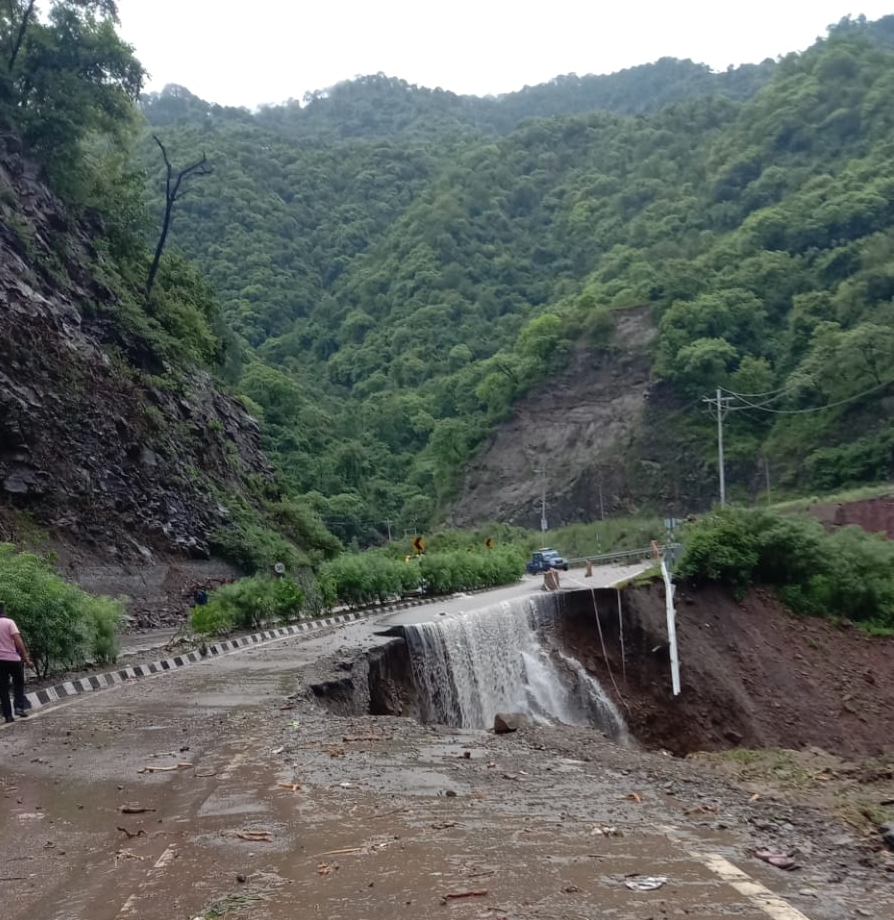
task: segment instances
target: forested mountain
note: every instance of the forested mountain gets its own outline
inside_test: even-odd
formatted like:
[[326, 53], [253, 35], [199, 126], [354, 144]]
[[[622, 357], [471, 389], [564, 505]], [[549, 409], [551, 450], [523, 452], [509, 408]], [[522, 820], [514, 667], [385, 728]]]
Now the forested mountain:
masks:
[[209, 105], [177, 87], [151, 98], [143, 106], [149, 125], [138, 159], [158, 192], [158, 151], [148, 134], [153, 133], [183, 162], [204, 152], [213, 168], [178, 205], [172, 243], [202, 266], [220, 294], [226, 319], [242, 343], [241, 366], [230, 364], [230, 383], [250, 401], [290, 488], [309, 497], [342, 537], [369, 540], [388, 526], [433, 520], [447, 513], [469, 460], [525, 394], [553, 388], [574, 354], [611, 355], [623, 347], [613, 334], [626, 310], [646, 311], [654, 327], [649, 398], [637, 434], [612, 444], [616, 469], [628, 471], [611, 496], [610, 507], [643, 505], [686, 510], [711, 498], [717, 473], [712, 423], [700, 400], [720, 386], [741, 395], [728, 418], [728, 481], [734, 494], [746, 495], [761, 459], [782, 488], [823, 489], [890, 475], [893, 443], [888, 400], [894, 375], [894, 115], [894, 16], [875, 23], [847, 19], [805, 53], [721, 74], [669, 59], [609, 77], [567, 77], [504, 97], [477, 100], [376, 75], [258, 113]]

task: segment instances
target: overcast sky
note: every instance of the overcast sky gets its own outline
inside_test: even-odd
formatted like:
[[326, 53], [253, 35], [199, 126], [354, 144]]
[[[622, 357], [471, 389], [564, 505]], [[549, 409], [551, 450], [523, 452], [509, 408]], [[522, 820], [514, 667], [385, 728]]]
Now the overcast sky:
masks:
[[892, 12], [890, 0], [740, 0], [735, 5], [725, 0], [558, 0], [453, 0], [449, 3], [420, 0], [259, 0], [237, 3], [226, 0], [118, 0], [123, 33], [152, 77], [148, 90], [159, 90], [169, 83], [180, 84], [210, 102], [251, 107], [284, 101], [356, 76], [381, 72], [419, 85], [478, 95], [497, 94], [544, 82], [559, 74], [609, 73], [666, 56], [692, 59], [718, 69], [805, 49], [833, 23], [850, 14], [875, 19]]

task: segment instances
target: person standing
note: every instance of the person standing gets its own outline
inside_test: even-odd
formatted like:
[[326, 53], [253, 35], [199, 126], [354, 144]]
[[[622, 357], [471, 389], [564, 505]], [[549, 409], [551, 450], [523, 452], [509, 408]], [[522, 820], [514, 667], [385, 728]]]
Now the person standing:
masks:
[[24, 665], [33, 665], [16, 624], [7, 614], [4, 602], [0, 601], [0, 709], [6, 723], [14, 722], [9, 694], [9, 683], [11, 677], [13, 686], [13, 695], [16, 707], [16, 714], [23, 718], [28, 715], [24, 705]]

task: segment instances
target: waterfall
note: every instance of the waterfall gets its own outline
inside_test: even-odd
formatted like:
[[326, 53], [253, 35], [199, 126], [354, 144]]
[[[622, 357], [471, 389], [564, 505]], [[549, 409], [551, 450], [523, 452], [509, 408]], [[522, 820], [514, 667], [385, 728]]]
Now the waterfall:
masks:
[[578, 662], [555, 646], [552, 629], [557, 611], [555, 596], [520, 598], [471, 611], [444, 615], [436, 621], [403, 627], [410, 653], [415, 683], [420, 692], [423, 720], [467, 728], [490, 728], [497, 712], [522, 712], [537, 722], [596, 726], [616, 740], [627, 735], [623, 718], [597, 681]]

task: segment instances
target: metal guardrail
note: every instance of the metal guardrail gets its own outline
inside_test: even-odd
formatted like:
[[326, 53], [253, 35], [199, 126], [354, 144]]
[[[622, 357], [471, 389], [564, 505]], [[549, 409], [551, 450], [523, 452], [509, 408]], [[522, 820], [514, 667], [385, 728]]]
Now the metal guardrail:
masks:
[[[652, 557], [655, 551], [654, 545], [647, 547], [617, 551], [610, 553], [567, 559], [568, 564], [575, 567], [585, 565], [589, 562], [597, 565], [627, 559], [636, 559]], [[656, 546], [662, 555], [670, 554], [675, 560], [682, 549], [682, 543], [666, 543]]]

